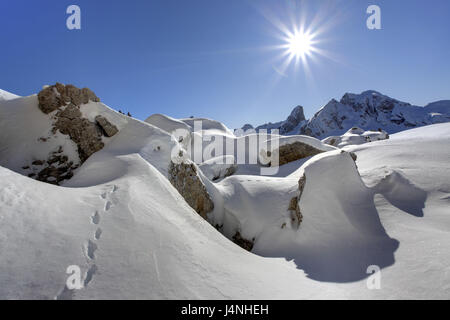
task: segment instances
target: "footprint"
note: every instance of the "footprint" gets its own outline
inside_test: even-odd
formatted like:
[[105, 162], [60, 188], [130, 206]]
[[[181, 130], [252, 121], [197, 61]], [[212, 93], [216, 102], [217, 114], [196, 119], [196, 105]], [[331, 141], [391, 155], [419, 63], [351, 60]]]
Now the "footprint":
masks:
[[95, 235], [94, 236], [96, 240], [99, 240], [101, 236], [102, 232], [102, 230], [103, 229], [99, 228], [95, 231]]
[[91, 218], [92, 223], [96, 225], [99, 224], [100, 220], [100, 216], [97, 210], [94, 215]]
[[106, 201], [104, 210], [107, 211], [111, 208], [112, 204], [110, 201]]
[[114, 185], [112, 191], [110, 192], [115, 192], [119, 189], [117, 185]]
[[92, 240], [88, 240], [87, 244], [85, 246], [85, 250], [86, 254], [89, 259], [94, 260], [95, 258], [94, 252], [98, 249], [98, 247]]
[[85, 288], [92, 280], [94, 275], [97, 271], [98, 269], [96, 265], [94, 264], [90, 266], [90, 267], [86, 273], [86, 274], [85, 278], [84, 283]]
[[106, 195], [107, 197], [106, 193], [103, 193], [99, 196], [103, 199], [106, 199]]

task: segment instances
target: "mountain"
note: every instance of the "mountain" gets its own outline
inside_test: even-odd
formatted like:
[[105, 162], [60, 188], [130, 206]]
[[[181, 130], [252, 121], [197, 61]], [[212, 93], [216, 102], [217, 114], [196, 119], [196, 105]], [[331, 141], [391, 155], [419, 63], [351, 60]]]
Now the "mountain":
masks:
[[[266, 163], [251, 162], [250, 151], [240, 155], [240, 146], [249, 146], [258, 135], [236, 136], [219, 121], [199, 118], [177, 119], [156, 113], [143, 121], [118, 113], [101, 102], [91, 89], [58, 84], [46, 87], [36, 95], [0, 101], [0, 299], [367, 299], [444, 299], [450, 296], [450, 270], [450, 219], [448, 212], [450, 195], [448, 161], [450, 154], [450, 122], [402, 131], [381, 141], [381, 134], [354, 129], [341, 138], [339, 149], [308, 136], [264, 136], [259, 155], [270, 160]], [[373, 265], [381, 271], [381, 290], [369, 290], [367, 285]], [[188, 151], [191, 145], [199, 144], [214, 158], [195, 160]], [[444, 102], [429, 106], [436, 112], [446, 108]], [[235, 147], [212, 152], [211, 145]], [[282, 165], [274, 165], [278, 148]], [[278, 139], [277, 149], [267, 149]], [[76, 276], [80, 280], [79, 287], [73, 287]], [[219, 141], [224, 139], [232, 143], [222, 145]], [[368, 137], [373, 142], [361, 144]]]
[[[289, 135], [302, 134], [312, 136], [321, 139], [331, 136], [339, 136], [343, 134], [353, 127], [374, 131], [383, 130], [390, 134], [417, 127], [438, 123], [450, 122], [450, 100], [447, 100], [431, 103], [424, 107], [416, 106], [394, 99], [375, 91], [371, 90], [357, 94], [347, 93], [342, 97], [340, 101], [333, 99], [318, 111], [312, 118], [305, 122], [293, 127], [289, 125], [289, 129], [294, 128], [287, 132], [282, 126], [287, 122], [294, 124], [298, 122], [286, 120], [271, 127], [270, 129], [279, 128], [282, 134]], [[267, 124], [262, 126], [262, 128], [268, 128]]]
[[241, 128], [244, 132], [248, 130], [254, 130], [258, 132], [261, 130], [266, 130], [269, 132], [274, 129], [278, 129], [280, 134], [285, 135], [290, 135], [297, 134], [300, 128], [305, 124], [306, 120], [304, 115], [304, 111], [302, 106], [298, 106], [293, 109], [291, 113], [286, 120], [274, 123], [269, 123], [261, 125], [255, 128], [250, 124], [246, 124]]

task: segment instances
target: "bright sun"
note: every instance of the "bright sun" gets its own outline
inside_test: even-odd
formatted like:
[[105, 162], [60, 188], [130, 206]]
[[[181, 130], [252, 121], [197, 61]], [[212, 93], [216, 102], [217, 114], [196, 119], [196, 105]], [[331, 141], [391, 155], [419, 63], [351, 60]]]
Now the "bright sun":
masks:
[[303, 33], [297, 32], [291, 36], [288, 40], [288, 51], [292, 56], [296, 56], [296, 57], [308, 55], [311, 51], [312, 47], [312, 40], [310, 35], [306, 33]]

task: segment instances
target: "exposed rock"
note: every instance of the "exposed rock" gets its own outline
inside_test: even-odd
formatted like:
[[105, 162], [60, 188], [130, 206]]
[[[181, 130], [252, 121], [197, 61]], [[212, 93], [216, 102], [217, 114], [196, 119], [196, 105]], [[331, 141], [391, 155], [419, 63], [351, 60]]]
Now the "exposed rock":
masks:
[[224, 177], [228, 177], [234, 174], [237, 170], [237, 166], [235, 165], [233, 166], [231, 166], [227, 168], [225, 172]]
[[[58, 130], [63, 134], [68, 135], [72, 141], [76, 143], [78, 153], [81, 163], [85, 161], [94, 153], [100, 150], [104, 147], [102, 136], [110, 137], [116, 134], [119, 130], [103, 116], [97, 116], [95, 122], [91, 122], [87, 118], [83, 118], [80, 108], [81, 104], [86, 104], [90, 101], [99, 102], [100, 100], [90, 89], [86, 88], [80, 89], [72, 85], [65, 85], [57, 82], [55, 85], [45, 87], [38, 95], [39, 106], [40, 110], [47, 114], [54, 111], [57, 111], [54, 117], [54, 124], [52, 130], [54, 135]], [[57, 151], [51, 154], [47, 160], [34, 160], [33, 165], [45, 166], [37, 175], [38, 180], [56, 184], [65, 179], [69, 179], [73, 175], [72, 171], [76, 169], [79, 165], [72, 162], [68, 162], [68, 157], [64, 154], [61, 146]], [[45, 143], [48, 139], [42, 139]]]
[[47, 114], [53, 111], [54, 111], [63, 105], [64, 103], [61, 99], [61, 97], [55, 87], [47, 87], [40, 91], [38, 95], [39, 106], [40, 110], [46, 114]]
[[69, 117], [64, 117], [64, 111], [57, 115], [57, 120], [55, 123], [54, 129], [59, 130], [63, 134], [67, 134], [77, 144], [79, 156], [82, 162], [86, 160], [94, 153], [102, 149], [105, 146], [101, 139], [102, 135], [102, 129], [87, 119], [78, 117], [70, 118], [75, 112], [69, 112]]
[[98, 125], [103, 129], [103, 133], [108, 137], [112, 137], [113, 136], [119, 131], [116, 126], [112, 124], [104, 117], [100, 115], [97, 115], [95, 119]]
[[293, 109], [293, 110], [285, 122], [281, 125], [280, 130], [280, 134], [287, 134], [293, 130], [301, 123], [306, 120], [304, 115], [304, 111], [302, 106], [297, 106], [297, 107]]
[[251, 251], [254, 245], [254, 238], [253, 241], [248, 240], [242, 237], [239, 231], [237, 231], [235, 235], [233, 237], [233, 242], [235, 243], [244, 249], [248, 251]]
[[198, 174], [195, 164], [191, 163], [184, 163], [176, 164], [171, 161], [168, 172], [169, 181], [179, 192], [190, 206], [205, 219], [207, 218], [207, 213], [211, 212], [214, 208], [214, 204]]
[[297, 228], [299, 228], [303, 219], [303, 215], [302, 215], [299, 203], [306, 183], [306, 177], [304, 174], [300, 179], [298, 185], [299, 183], [299, 195], [292, 198], [289, 205], [288, 210], [292, 212], [292, 216], [291, 218], [293, 225]]
[[39, 166], [43, 165], [45, 162], [46, 161], [38, 160], [34, 160], [32, 163], [32, 165]]
[[[280, 146], [278, 150], [279, 154], [279, 164], [280, 166], [285, 164], [291, 162], [308, 157], [316, 155], [320, 153], [325, 152], [324, 151], [317, 149], [313, 147], [308, 144], [298, 141]], [[275, 162], [270, 164], [273, 166], [276, 166]], [[272, 153], [266, 155], [269, 157], [271, 157]], [[273, 151], [277, 153], [277, 150]]]
[[90, 99], [95, 102], [99, 102], [100, 100], [90, 89], [86, 88], [80, 89], [70, 84], [64, 85], [60, 83], [56, 83], [56, 84], [52, 86], [48, 86], [41, 90], [38, 95], [39, 107], [43, 112], [47, 114], [56, 110], [70, 103], [74, 104], [75, 106], [79, 106], [88, 103]]

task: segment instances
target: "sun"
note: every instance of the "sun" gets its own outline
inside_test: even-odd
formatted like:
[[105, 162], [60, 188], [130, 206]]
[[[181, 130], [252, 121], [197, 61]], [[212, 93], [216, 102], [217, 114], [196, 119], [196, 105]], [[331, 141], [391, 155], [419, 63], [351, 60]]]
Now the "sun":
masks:
[[293, 34], [287, 39], [288, 51], [291, 56], [296, 56], [296, 57], [308, 55], [311, 53], [312, 47], [312, 38], [308, 33], [296, 32]]

